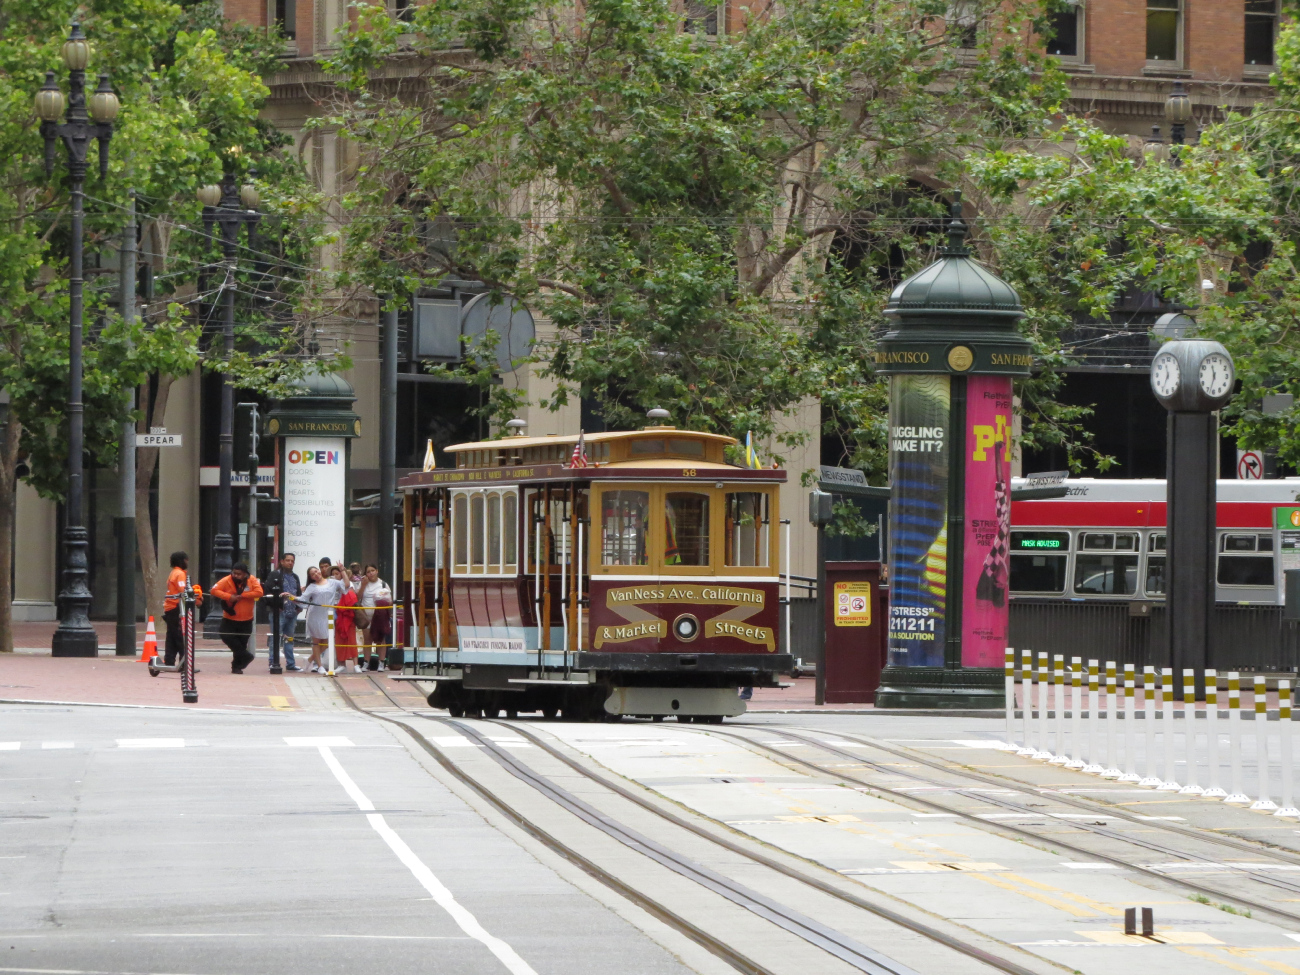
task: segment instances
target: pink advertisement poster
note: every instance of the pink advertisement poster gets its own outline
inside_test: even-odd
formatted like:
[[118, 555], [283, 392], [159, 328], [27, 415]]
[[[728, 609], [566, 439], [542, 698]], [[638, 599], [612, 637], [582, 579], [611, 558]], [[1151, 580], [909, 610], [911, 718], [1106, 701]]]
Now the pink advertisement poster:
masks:
[[967, 381], [967, 407], [965, 477], [965, 530], [963, 567], [962, 660], [963, 667], [1002, 667], [1008, 630], [1009, 544], [1010, 510], [1012, 383], [1010, 376], [970, 376]]

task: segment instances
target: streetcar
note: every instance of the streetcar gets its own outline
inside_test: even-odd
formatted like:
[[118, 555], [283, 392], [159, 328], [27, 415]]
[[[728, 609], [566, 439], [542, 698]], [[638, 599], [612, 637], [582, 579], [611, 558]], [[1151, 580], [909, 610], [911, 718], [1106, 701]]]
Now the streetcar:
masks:
[[415, 677], [435, 685], [428, 702], [457, 716], [532, 713], [578, 719], [630, 715], [713, 723], [745, 711], [739, 687], [773, 687], [792, 667], [787, 632], [781, 632], [781, 585], [789, 599], [789, 570], [777, 571], [789, 540], [780, 538], [779, 493], [786, 471], [737, 467], [724, 456], [735, 438], [656, 424], [635, 431], [533, 437], [520, 434], [448, 447], [456, 466], [410, 474], [399, 482], [404, 498], [404, 570], [410, 626], [406, 655]]
[[[1164, 479], [1068, 479], [1066, 497], [1060, 499], [1012, 501], [1010, 544], [1010, 589], [1013, 597], [1039, 600], [1164, 602], [1166, 574], [1166, 487]], [[1216, 527], [1216, 603], [1275, 606], [1283, 602], [1281, 546], [1289, 553], [1300, 536], [1275, 530], [1275, 508], [1300, 506], [1300, 477], [1268, 480], [1217, 480]]]

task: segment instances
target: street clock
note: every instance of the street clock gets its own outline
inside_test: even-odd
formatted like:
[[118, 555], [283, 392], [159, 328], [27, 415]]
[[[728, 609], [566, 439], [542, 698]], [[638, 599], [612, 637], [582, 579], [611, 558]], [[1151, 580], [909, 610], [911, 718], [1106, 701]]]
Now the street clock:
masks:
[[1150, 380], [1153, 392], [1162, 405], [1171, 412], [1214, 412], [1225, 406], [1231, 398], [1235, 381], [1235, 372], [1231, 358], [1221, 343], [1205, 340], [1175, 340], [1163, 345], [1152, 361]]

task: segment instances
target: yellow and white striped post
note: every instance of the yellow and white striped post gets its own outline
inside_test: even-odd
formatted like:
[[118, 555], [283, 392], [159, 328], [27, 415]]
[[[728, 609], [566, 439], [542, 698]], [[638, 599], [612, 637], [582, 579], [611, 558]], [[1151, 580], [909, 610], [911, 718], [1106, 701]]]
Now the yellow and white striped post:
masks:
[[1217, 669], [1207, 669], [1205, 675], [1207, 756], [1209, 785], [1202, 794], [1205, 798], [1223, 799], [1228, 793], [1220, 787], [1219, 750], [1219, 733], [1217, 728], [1219, 711], [1217, 704]]
[[1006, 743], [1010, 746], [1016, 746], [1014, 730], [1016, 682], [1015, 665], [1015, 650], [1011, 647], [1005, 648], [1004, 673], [1006, 720]]
[[327, 675], [332, 677], [336, 675], [335, 617], [335, 611], [332, 607], [327, 612]]
[[1195, 671], [1191, 669], [1183, 669], [1183, 711], [1187, 773], [1187, 784], [1178, 792], [1188, 795], [1202, 795], [1204, 791], [1197, 783], [1196, 724], [1196, 708]]
[[1095, 659], [1089, 659], [1088, 664], [1089, 717], [1089, 742], [1087, 762], [1081, 771], [1092, 774], [1101, 774], [1105, 768], [1098, 762], [1099, 752], [1098, 738], [1099, 730], [1099, 662]]
[[1055, 709], [1054, 756], [1050, 762], [1055, 765], [1063, 765], [1067, 763], [1065, 719], [1065, 674], [1064, 670], [1065, 658], [1061, 655], [1054, 655], [1054, 686], [1055, 690], [1054, 703]]
[[1146, 775], [1138, 783], [1143, 786], [1152, 787], [1160, 786], [1161, 781], [1156, 772], [1155, 724], [1156, 716], [1155, 702], [1156, 684], [1156, 674], [1153, 666], [1144, 666], [1143, 676], [1145, 738], [1145, 767]]
[[1072, 769], [1082, 769], [1084, 765], [1083, 757], [1082, 734], [1082, 661], [1080, 657], [1071, 657], [1072, 712], [1072, 756], [1066, 767]]
[[1174, 712], [1173, 675], [1172, 668], [1162, 668], [1161, 675], [1163, 700], [1162, 701], [1162, 733], [1165, 759], [1164, 766], [1164, 777], [1157, 791], [1178, 791], [1180, 787], [1176, 780], [1174, 749]]
[[1229, 725], [1231, 765], [1231, 792], [1223, 801], [1233, 804], [1249, 804], [1251, 800], [1244, 793], [1242, 781], [1241, 728], [1240, 703], [1240, 672], [1229, 672]]
[[1037, 687], [1038, 729], [1037, 746], [1034, 757], [1043, 760], [1051, 759], [1052, 755], [1048, 747], [1048, 697], [1050, 686], [1049, 653], [1038, 651], [1038, 683]]
[[1135, 704], [1134, 697], [1136, 682], [1135, 664], [1124, 664], [1124, 685], [1125, 717], [1124, 732], [1125, 744], [1124, 749], [1125, 771], [1119, 779], [1123, 782], [1138, 782], [1141, 778], [1136, 772], [1135, 739]]
[[1016, 754], [1027, 757], [1034, 755], [1035, 751], [1032, 745], [1033, 677], [1033, 657], [1032, 650], [1021, 650], [1021, 689], [1022, 711], [1023, 744]]
[[1281, 769], [1281, 805], [1273, 816], [1282, 817], [1300, 818], [1300, 809], [1296, 808], [1293, 801], [1292, 780], [1292, 766], [1291, 707], [1292, 697], [1290, 680], [1282, 679], [1278, 681], [1279, 701], [1279, 734]]
[[1266, 679], [1261, 675], [1255, 675], [1254, 682], [1255, 737], [1258, 783], [1258, 799], [1249, 807], [1254, 811], [1276, 811], [1277, 805], [1269, 798], [1269, 775], [1267, 695]]
[[1103, 777], [1117, 779], [1123, 774], [1118, 767], [1118, 736], [1117, 732], [1118, 710], [1117, 683], [1117, 667], [1115, 661], [1106, 661], [1106, 761]]

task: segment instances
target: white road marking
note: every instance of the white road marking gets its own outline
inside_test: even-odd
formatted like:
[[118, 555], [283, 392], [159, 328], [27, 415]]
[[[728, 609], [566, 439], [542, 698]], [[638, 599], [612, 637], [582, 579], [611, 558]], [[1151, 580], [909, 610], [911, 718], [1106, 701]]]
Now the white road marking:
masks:
[[285, 736], [284, 740], [287, 745], [294, 747], [350, 747], [354, 744], [349, 738], [340, 736], [306, 737], [295, 737]]
[[439, 905], [446, 911], [465, 934], [483, 944], [507, 969], [512, 975], [537, 975], [534, 969], [525, 962], [509, 944], [486, 931], [471, 912], [458, 903], [453, 895], [387, 823], [382, 815], [372, 811], [376, 808], [350, 777], [326, 745], [320, 745], [318, 749], [323, 759], [347, 794], [357, 803], [359, 809], [367, 814], [365, 818], [398, 858]]
[[1099, 870], [1118, 869], [1118, 866], [1114, 864], [1083, 862], [1065, 862], [1060, 865], [1070, 869], [1089, 870]]
[[952, 744], [963, 746], [968, 748], [985, 749], [990, 749], [1002, 751], [1013, 751], [1018, 750], [1018, 746], [998, 740], [987, 739], [989, 740], [952, 740]]
[[0, 750], [19, 750], [21, 746], [21, 742], [0, 742]]
[[143, 739], [116, 739], [117, 745], [121, 748], [185, 748], [185, 740], [181, 738], [145, 738]]
[[45, 750], [62, 749], [71, 749], [75, 747], [75, 743], [67, 741], [47, 741], [41, 743], [41, 748]]
[[471, 940], [462, 936], [449, 936], [389, 935], [301, 932], [271, 932], [267, 933], [247, 932], [203, 932], [199, 933], [168, 932], [164, 933], [130, 933], [125, 937], [150, 938], [268, 938], [272, 939], [289, 938], [326, 938], [376, 940], [415, 940], [420, 941]]
[[449, 736], [431, 736], [429, 740], [441, 747], [483, 747], [463, 736], [457, 735]]

